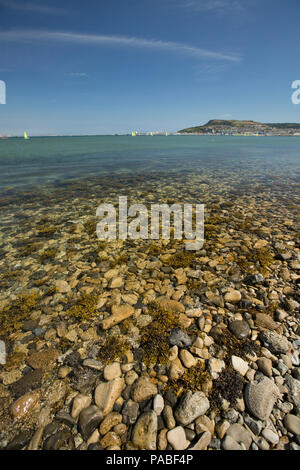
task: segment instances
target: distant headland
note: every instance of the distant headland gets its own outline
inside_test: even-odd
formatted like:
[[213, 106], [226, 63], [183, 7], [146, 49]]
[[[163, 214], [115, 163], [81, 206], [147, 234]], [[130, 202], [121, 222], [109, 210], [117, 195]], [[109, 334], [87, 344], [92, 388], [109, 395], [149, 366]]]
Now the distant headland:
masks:
[[294, 123], [264, 123], [247, 120], [215, 120], [207, 121], [207, 124], [188, 128], [178, 131], [179, 134], [196, 135], [270, 135], [280, 135], [284, 136], [289, 135], [296, 135], [300, 136], [300, 124]]

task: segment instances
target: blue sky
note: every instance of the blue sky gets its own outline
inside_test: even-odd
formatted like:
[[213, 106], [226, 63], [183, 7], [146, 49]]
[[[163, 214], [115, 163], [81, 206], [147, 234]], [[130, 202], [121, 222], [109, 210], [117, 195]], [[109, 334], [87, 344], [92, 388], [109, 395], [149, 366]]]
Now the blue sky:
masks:
[[25, 129], [32, 135], [61, 134], [102, 134], [157, 130], [175, 131], [185, 127], [201, 124], [212, 118], [235, 119], [251, 119], [266, 122], [300, 122], [300, 106], [292, 103], [292, 81], [300, 79], [299, 43], [300, 0], [87, 0], [83, 2], [76, 0], [0, 0], [0, 80], [5, 81], [7, 90], [6, 105], [0, 105], [0, 134], [21, 134]]

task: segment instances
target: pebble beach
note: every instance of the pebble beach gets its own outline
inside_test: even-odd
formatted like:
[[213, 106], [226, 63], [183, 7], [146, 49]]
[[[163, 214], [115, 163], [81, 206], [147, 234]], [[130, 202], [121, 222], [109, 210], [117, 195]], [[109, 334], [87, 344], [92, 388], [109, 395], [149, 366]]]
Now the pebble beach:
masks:
[[[295, 179], [257, 171], [255, 177], [249, 178], [246, 173], [208, 167], [202, 170], [169, 173], [156, 172], [108, 177], [90, 177], [82, 181], [73, 180], [63, 185], [49, 185], [42, 190], [6, 189], [0, 199], [2, 218], [0, 234], [0, 449], [12, 450], [300, 450], [300, 314], [299, 185]], [[131, 203], [205, 203], [205, 242], [201, 251], [186, 251], [182, 241], [171, 239], [98, 241], [96, 234], [96, 209], [100, 203], [118, 203], [118, 196], [128, 195]]]

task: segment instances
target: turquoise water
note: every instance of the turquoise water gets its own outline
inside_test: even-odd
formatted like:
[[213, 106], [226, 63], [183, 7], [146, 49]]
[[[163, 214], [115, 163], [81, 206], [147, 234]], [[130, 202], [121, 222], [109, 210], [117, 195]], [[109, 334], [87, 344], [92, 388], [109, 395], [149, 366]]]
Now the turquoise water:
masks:
[[300, 175], [300, 137], [236, 137], [226, 136], [222, 137], [206, 136], [136, 136], [76, 136], [74, 137], [36, 137], [26, 141], [21, 138], [11, 138], [7, 140], [0, 140], [0, 190], [11, 188], [23, 188], [29, 186], [43, 186], [49, 183], [62, 183], [68, 180], [100, 175], [130, 175], [153, 172], [180, 172], [214, 168], [218, 171], [233, 171], [249, 178], [274, 172], [279, 176], [292, 178], [297, 183]]

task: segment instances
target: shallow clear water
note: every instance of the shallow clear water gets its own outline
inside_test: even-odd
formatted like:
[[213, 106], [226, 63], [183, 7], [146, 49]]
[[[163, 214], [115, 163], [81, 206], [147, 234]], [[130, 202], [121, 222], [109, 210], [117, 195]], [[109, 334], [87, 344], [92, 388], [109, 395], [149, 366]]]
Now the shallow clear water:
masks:
[[237, 178], [253, 178], [274, 173], [278, 176], [290, 178], [295, 182], [299, 181], [300, 173], [300, 137], [236, 137], [226, 136], [222, 137], [206, 136], [136, 136], [76, 136], [74, 137], [36, 137], [26, 141], [21, 138], [12, 138], [0, 141], [0, 191], [9, 188], [23, 188], [29, 186], [44, 186], [48, 183], [62, 183], [68, 179], [102, 175], [130, 175], [153, 172], [184, 172], [208, 168], [226, 172], [234, 170]]

